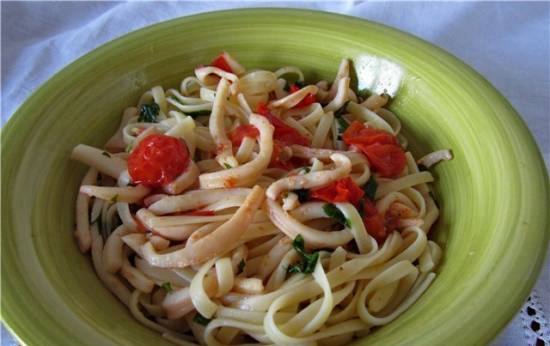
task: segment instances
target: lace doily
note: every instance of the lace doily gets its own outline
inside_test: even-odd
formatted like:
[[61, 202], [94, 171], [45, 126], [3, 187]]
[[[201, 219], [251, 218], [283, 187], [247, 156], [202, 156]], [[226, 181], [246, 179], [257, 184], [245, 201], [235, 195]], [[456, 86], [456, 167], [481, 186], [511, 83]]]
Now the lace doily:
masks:
[[521, 320], [523, 325], [526, 342], [528, 346], [550, 346], [550, 325], [543, 311], [539, 298], [540, 296], [535, 289], [524, 305], [521, 310]]

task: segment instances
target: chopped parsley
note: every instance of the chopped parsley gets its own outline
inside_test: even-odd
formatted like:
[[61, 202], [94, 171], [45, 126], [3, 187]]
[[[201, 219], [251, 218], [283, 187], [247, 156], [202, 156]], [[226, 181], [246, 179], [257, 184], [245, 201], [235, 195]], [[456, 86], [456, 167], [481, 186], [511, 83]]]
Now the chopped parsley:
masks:
[[111, 203], [116, 203], [118, 200], [118, 196], [119, 198], [118, 194], [114, 195], [110, 200]]
[[298, 198], [299, 202], [302, 203], [307, 202], [309, 198], [309, 190], [307, 189], [300, 189], [292, 191], [298, 196]]
[[233, 168], [230, 164], [226, 163], [223, 164], [225, 169], [229, 169]]
[[351, 223], [349, 219], [347, 219], [343, 213], [333, 204], [328, 203], [323, 206], [323, 210], [327, 216], [331, 218], [341, 224], [347, 227], [351, 227]]
[[139, 110], [140, 112], [138, 119], [138, 122], [147, 122], [152, 123], [157, 122], [156, 119], [159, 114], [160, 109], [159, 105], [154, 102], [150, 103], [152, 104], [145, 104], [141, 105]]
[[161, 286], [165, 291], [169, 292], [173, 290], [172, 286], [170, 282], [164, 282]]
[[319, 258], [319, 252], [317, 251], [310, 254], [305, 251], [304, 245], [304, 241], [303, 237], [299, 233], [295, 238], [292, 244], [295, 251], [299, 254], [301, 258], [300, 262], [292, 265], [287, 268], [287, 273], [302, 273], [307, 274], [312, 273], [315, 269], [316, 264]]
[[365, 193], [366, 197], [373, 201], [375, 198], [376, 192], [378, 187], [378, 183], [373, 175], [371, 175], [369, 179], [366, 183], [363, 189]]
[[203, 316], [199, 313], [198, 313], [194, 316], [193, 321], [194, 322], [201, 325], [205, 326], [209, 325], [207, 324], [212, 320]]
[[243, 272], [245, 267], [246, 263], [244, 259], [241, 259], [241, 260], [238, 265], [238, 270], [237, 275]]
[[102, 155], [107, 157], [110, 158], [111, 158], [111, 154], [105, 151], [104, 152], [103, 150]]
[[370, 95], [371, 94], [369, 90], [365, 88], [365, 89], [358, 90], [357, 95], [358, 96], [364, 99], [368, 98]]
[[311, 170], [311, 168], [309, 167], [304, 167], [303, 166], [302, 171], [304, 171], [305, 174], [306, 172], [306, 174], [310, 172]]

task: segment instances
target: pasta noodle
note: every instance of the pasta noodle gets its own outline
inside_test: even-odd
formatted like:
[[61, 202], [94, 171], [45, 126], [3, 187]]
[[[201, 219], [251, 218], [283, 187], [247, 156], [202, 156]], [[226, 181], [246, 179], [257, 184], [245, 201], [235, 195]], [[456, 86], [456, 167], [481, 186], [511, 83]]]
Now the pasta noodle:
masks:
[[400, 120], [387, 107], [392, 99], [386, 94], [363, 97], [350, 88], [350, 62], [344, 58], [332, 83], [305, 84], [303, 71], [290, 65], [274, 71], [247, 70], [225, 51], [209, 65], [195, 68], [195, 75], [184, 78], [178, 90], [156, 86], [144, 93], [136, 106], [124, 110], [119, 128], [102, 150], [79, 143], [70, 157], [90, 167], [81, 183], [75, 206], [77, 244], [83, 253], [90, 251], [95, 272], [108, 289], [127, 306], [135, 320], [178, 345], [344, 345], [392, 321], [417, 301], [435, 278], [443, 250], [426, 236], [440, 212], [427, 184], [435, 180], [427, 168], [453, 156], [448, 149], [426, 155], [417, 162], [403, 145]]

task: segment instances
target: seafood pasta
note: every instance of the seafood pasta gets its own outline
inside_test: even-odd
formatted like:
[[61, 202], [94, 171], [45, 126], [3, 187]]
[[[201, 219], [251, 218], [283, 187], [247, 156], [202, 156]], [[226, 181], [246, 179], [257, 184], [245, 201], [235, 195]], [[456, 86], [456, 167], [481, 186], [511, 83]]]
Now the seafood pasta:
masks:
[[427, 168], [441, 160], [451, 159], [449, 150], [438, 151], [416, 161], [407, 149], [407, 140], [400, 134], [401, 122], [386, 106], [390, 98], [387, 94], [364, 96], [350, 88], [350, 62], [343, 59], [333, 82], [305, 83], [301, 69], [289, 66], [273, 71], [247, 70], [225, 52], [208, 65], [195, 68], [195, 75], [184, 78], [178, 90], [156, 86], [143, 94], [137, 105], [123, 111], [120, 127], [101, 150], [82, 144], [75, 146], [71, 158], [90, 166], [82, 181], [76, 203], [76, 239], [82, 253], [90, 251], [96, 274], [138, 321], [179, 345], [342, 345], [394, 320], [417, 300], [435, 278], [435, 270], [441, 257], [441, 248], [426, 236], [440, 213], [427, 185], [434, 178]]

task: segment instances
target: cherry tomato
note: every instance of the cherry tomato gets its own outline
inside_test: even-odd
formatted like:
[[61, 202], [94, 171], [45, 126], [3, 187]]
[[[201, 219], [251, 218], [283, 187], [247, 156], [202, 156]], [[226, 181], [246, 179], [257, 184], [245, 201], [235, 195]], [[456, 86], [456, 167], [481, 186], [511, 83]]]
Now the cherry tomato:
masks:
[[402, 150], [399, 146], [387, 144], [374, 144], [361, 149], [366, 155], [373, 169], [379, 173], [383, 177], [396, 177], [402, 172], [406, 165], [406, 157]]
[[391, 134], [385, 131], [373, 128], [369, 128], [364, 126], [364, 124], [358, 121], [353, 121], [343, 134], [343, 140], [347, 145], [358, 144], [371, 145], [376, 143], [381, 144], [391, 144], [398, 145], [396, 138]]
[[372, 168], [383, 177], [395, 177], [402, 172], [406, 164], [406, 158], [404, 152], [399, 146], [395, 136], [385, 131], [377, 129], [365, 127], [360, 121], [353, 121], [343, 135], [344, 142], [348, 145], [353, 145], [360, 149], [363, 154], [366, 155]]
[[234, 147], [239, 147], [243, 141], [244, 137], [249, 137], [254, 139], [258, 137], [259, 136], [259, 132], [257, 128], [253, 125], [249, 124], [243, 124], [245, 125], [241, 125], [233, 130], [229, 135]]
[[352, 204], [356, 204], [363, 196], [365, 192], [349, 177], [347, 177], [342, 179], [335, 181], [325, 187], [314, 189], [310, 191], [310, 197], [324, 201], [332, 203], [337, 202], [348, 202]]
[[274, 133], [273, 137], [285, 145], [290, 145], [295, 144], [299, 145], [308, 146], [309, 144], [309, 140], [301, 135], [297, 130], [290, 126], [280, 119], [272, 114], [267, 107], [265, 103], [259, 103], [256, 112], [261, 115], [265, 116], [271, 123], [274, 127]]
[[154, 134], [144, 138], [132, 152], [128, 159], [128, 171], [134, 183], [143, 184], [152, 187], [159, 187], [171, 182], [184, 172], [189, 162], [189, 152], [184, 142], [174, 137], [158, 134]]
[[233, 73], [232, 69], [228, 62], [226, 60], [222, 53], [218, 56], [212, 61], [211, 66], [213, 66], [221, 69], [227, 72], [232, 73]]
[[373, 202], [368, 199], [364, 199], [363, 218], [363, 222], [366, 228], [368, 234], [375, 238], [379, 243], [383, 243], [388, 235], [387, 228], [386, 230], [384, 217], [377, 209]]

